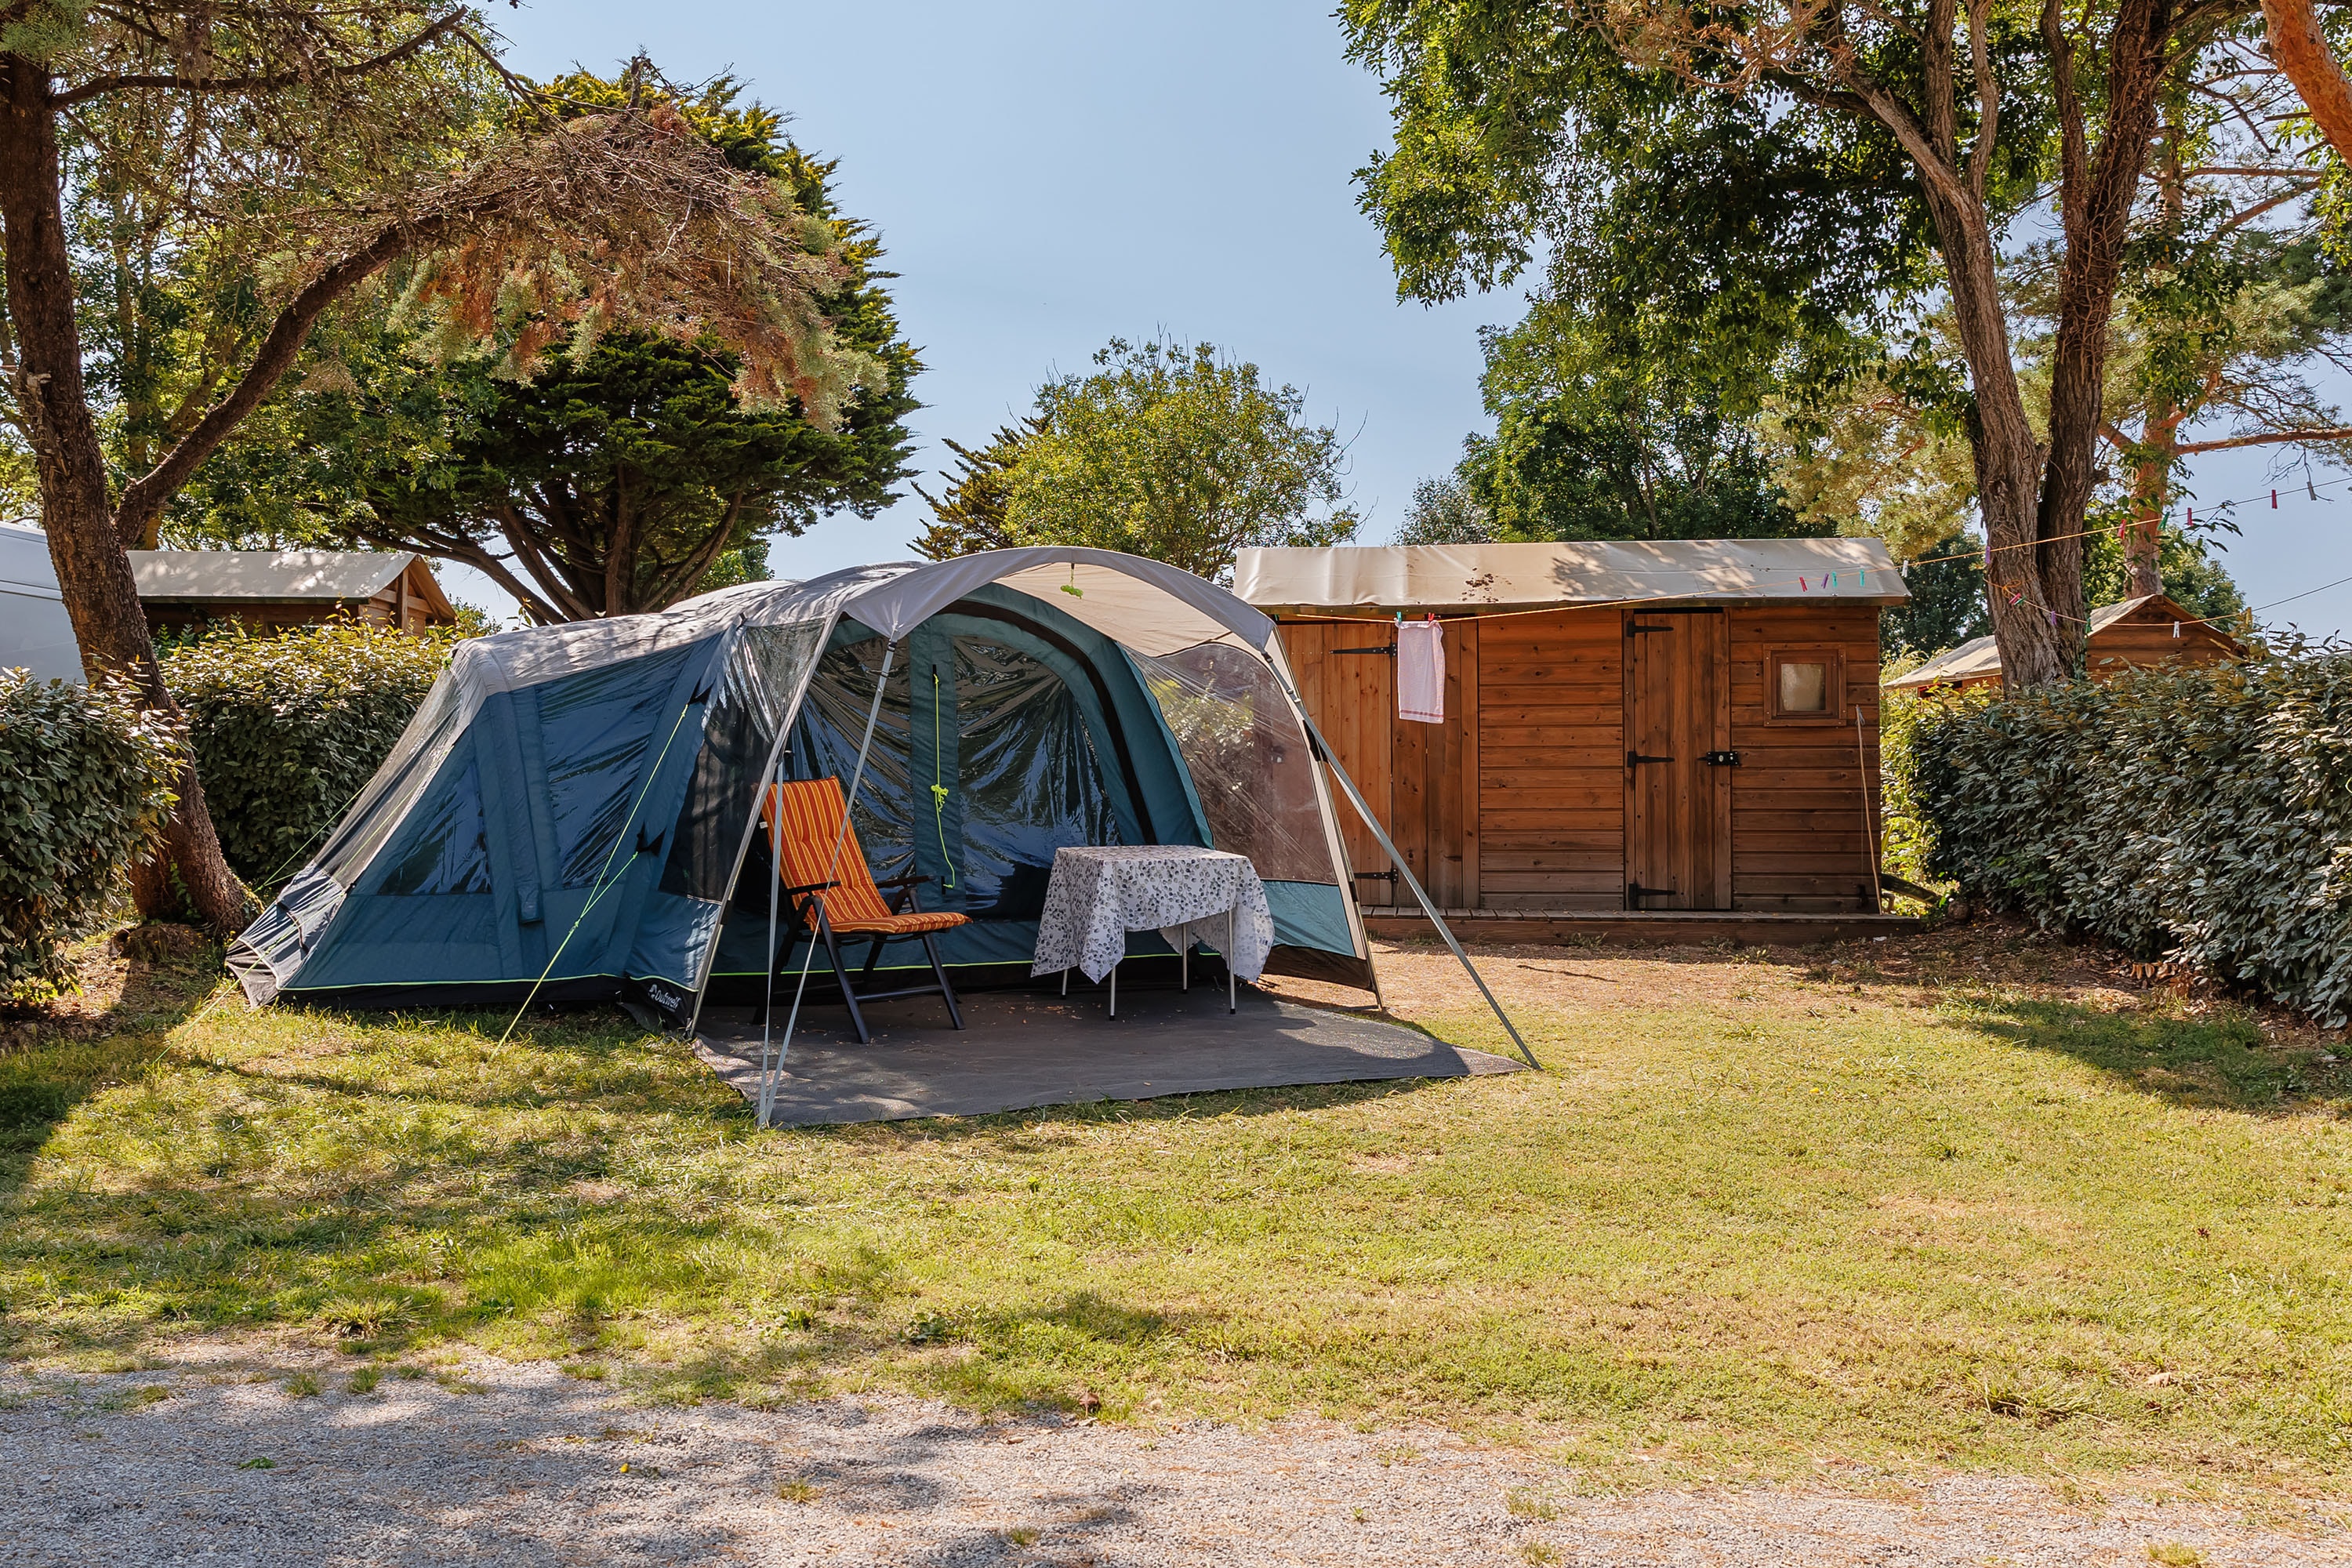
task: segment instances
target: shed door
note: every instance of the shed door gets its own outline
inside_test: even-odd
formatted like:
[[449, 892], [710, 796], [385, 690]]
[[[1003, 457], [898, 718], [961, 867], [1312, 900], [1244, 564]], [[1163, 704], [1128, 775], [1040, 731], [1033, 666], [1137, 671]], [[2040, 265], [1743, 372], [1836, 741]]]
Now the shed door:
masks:
[[1708, 759], [1709, 753], [1727, 753], [1730, 744], [1727, 617], [1721, 612], [1628, 612], [1625, 616], [1624, 734], [1626, 742], [1626, 907], [1631, 910], [1717, 910], [1730, 907], [1730, 767]]
[[[1339, 763], [1376, 813], [1390, 808], [1394, 727], [1394, 658], [1386, 653], [1394, 637], [1385, 622], [1366, 620], [1284, 624], [1279, 630], [1300, 694]], [[1395, 886], [1384, 879], [1392, 868], [1379, 842], [1333, 787], [1343, 842], [1357, 878], [1354, 888], [1359, 903], [1382, 907], [1397, 900]]]

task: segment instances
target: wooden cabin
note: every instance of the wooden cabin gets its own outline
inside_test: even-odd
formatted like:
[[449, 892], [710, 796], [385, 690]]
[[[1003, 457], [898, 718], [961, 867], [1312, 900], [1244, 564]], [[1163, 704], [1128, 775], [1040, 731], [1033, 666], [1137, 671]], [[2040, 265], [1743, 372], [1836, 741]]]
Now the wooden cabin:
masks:
[[236, 619], [259, 633], [343, 616], [414, 632], [456, 624], [456, 613], [424, 555], [403, 552], [158, 551], [129, 552], [141, 599], [154, 632]]
[[[1884, 546], [1873, 539], [1527, 543], [1242, 551], [1234, 591], [1273, 616], [1308, 710], [1436, 903], [1460, 916], [1509, 915], [1517, 935], [1583, 928], [1571, 917], [1684, 914], [1880, 918], [1874, 883], [1880, 608], [1909, 596]], [[1444, 718], [1435, 724], [1397, 717], [1396, 621], [1399, 616], [1443, 622]], [[1351, 820], [1349, 844], [1367, 918], [1414, 904], [1369, 831]]]
[[[2147, 668], [2166, 663], [2208, 664], [2245, 656], [2245, 645], [2221, 629], [2200, 619], [2171, 598], [2158, 594], [2096, 607], [2089, 614], [2085, 636], [2085, 666], [2093, 679], [2105, 679], [2126, 668]], [[1904, 675], [1885, 682], [1886, 690], [1913, 692], [2000, 684], [2003, 668], [1994, 637], [1985, 636], [1953, 647]]]

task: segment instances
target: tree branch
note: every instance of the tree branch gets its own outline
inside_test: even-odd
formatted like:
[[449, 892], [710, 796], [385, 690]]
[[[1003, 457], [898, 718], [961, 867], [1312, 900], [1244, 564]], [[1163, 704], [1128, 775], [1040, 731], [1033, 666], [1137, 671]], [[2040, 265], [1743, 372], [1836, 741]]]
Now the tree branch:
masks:
[[231, 92], [268, 93], [325, 79], [343, 79], [370, 73], [405, 59], [459, 29], [467, 16], [462, 9], [443, 16], [404, 43], [367, 59], [321, 69], [282, 71], [226, 77], [196, 78], [168, 74], [124, 74], [100, 76], [58, 94], [51, 101], [63, 110], [111, 92], [145, 89], [208, 93]]
[[2293, 429], [2236, 437], [2213, 441], [2182, 444], [2174, 449], [2179, 456], [2186, 456], [2262, 446], [2293, 444], [2314, 444], [2334, 441], [2352, 440], [2352, 426]]

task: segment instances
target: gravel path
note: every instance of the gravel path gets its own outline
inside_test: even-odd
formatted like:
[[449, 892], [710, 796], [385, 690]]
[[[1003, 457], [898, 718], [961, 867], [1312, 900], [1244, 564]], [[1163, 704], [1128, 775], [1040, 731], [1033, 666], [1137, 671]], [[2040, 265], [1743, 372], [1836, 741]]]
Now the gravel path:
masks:
[[478, 1364], [444, 1384], [389, 1376], [364, 1395], [342, 1389], [349, 1368], [319, 1367], [320, 1394], [292, 1395], [285, 1379], [299, 1368], [224, 1360], [119, 1376], [0, 1376], [0, 1562], [15, 1565], [488, 1564], [2148, 1564], [2152, 1547], [2180, 1542], [2214, 1564], [2312, 1564], [2352, 1562], [2352, 1539], [2271, 1533], [2216, 1510], [2122, 1501], [2070, 1509], [2032, 1479], [1955, 1479], [1872, 1498], [1773, 1488], [1579, 1499], [1567, 1474], [1538, 1458], [1423, 1433], [1360, 1434], [1322, 1423], [1292, 1423], [1254, 1434], [1208, 1423], [1155, 1432], [1053, 1420], [989, 1422], [934, 1403], [877, 1397], [761, 1412], [726, 1405], [646, 1410], [543, 1365]]

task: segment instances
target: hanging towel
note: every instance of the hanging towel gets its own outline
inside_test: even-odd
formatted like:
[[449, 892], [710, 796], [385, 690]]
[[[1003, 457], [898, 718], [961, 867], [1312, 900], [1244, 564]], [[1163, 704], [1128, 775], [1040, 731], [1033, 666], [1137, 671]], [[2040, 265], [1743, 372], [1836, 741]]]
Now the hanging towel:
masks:
[[1397, 699], [1399, 719], [1432, 723], [1444, 722], [1444, 674], [1442, 624], [1433, 620], [1401, 623], [1397, 628]]

